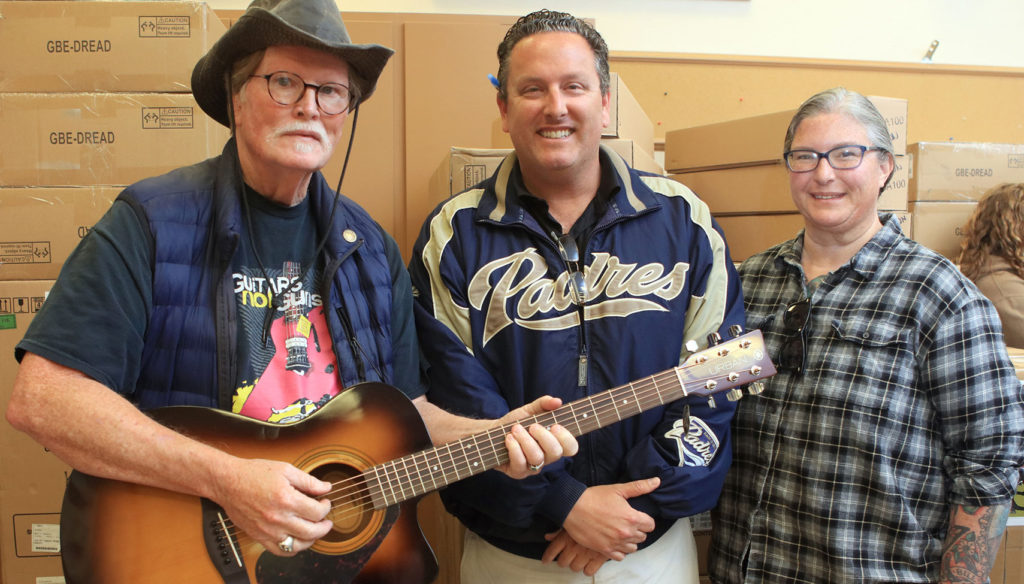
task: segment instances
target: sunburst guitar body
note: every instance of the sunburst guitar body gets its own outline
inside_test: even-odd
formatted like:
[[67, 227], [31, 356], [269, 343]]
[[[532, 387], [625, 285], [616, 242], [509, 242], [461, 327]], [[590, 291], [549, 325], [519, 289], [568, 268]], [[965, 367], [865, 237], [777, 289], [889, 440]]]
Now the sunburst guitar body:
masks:
[[[150, 412], [162, 424], [239, 457], [281, 460], [332, 484], [331, 533], [292, 558], [273, 555], [238, 531], [218, 504], [198, 497], [72, 472], [64, 499], [61, 521], [62, 558], [67, 582], [76, 584], [414, 584], [430, 582], [437, 576], [437, 563], [416, 522], [416, 504], [422, 495], [509, 462], [503, 439], [512, 427], [511, 423], [434, 448], [415, 406], [397, 389], [381, 383], [364, 383], [347, 389], [302, 420], [284, 424], [264, 422], [226, 412], [196, 407], [169, 407]], [[685, 397], [697, 395], [710, 399], [725, 391], [731, 400], [740, 398], [742, 385], [756, 394], [759, 380], [776, 374], [757, 330], [690, 355], [682, 365], [520, 421], [548, 426], [558, 423], [577, 436]]]

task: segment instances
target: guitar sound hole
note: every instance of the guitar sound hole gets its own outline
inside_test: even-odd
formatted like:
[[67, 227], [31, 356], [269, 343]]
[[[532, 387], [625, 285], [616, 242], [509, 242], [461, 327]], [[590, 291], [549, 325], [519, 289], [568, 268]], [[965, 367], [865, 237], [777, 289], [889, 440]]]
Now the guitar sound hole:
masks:
[[321, 539], [326, 542], [339, 543], [347, 541], [364, 531], [373, 519], [373, 509], [368, 490], [359, 470], [344, 464], [332, 463], [320, 466], [309, 473], [320, 479], [336, 485], [334, 490], [330, 495], [332, 502], [332, 509], [328, 516], [334, 523], [334, 529]]

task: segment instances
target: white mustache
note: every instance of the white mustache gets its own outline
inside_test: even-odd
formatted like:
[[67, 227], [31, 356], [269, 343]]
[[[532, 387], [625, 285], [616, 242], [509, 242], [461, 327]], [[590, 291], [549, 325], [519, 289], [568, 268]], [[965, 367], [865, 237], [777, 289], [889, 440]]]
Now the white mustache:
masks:
[[318, 124], [309, 122], [293, 122], [274, 130], [271, 138], [277, 138], [289, 133], [296, 132], [308, 132], [316, 134], [317, 138], [322, 144], [326, 146], [328, 142], [328, 138], [326, 132], [322, 126]]

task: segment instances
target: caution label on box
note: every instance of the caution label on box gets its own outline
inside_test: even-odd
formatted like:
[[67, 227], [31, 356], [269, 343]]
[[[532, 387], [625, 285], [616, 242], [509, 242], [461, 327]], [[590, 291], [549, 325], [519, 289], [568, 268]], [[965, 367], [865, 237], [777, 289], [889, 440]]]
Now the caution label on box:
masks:
[[144, 107], [142, 110], [142, 129], [189, 129], [193, 128], [194, 120], [194, 115], [193, 108], [189, 107]]
[[190, 20], [188, 16], [139, 16], [139, 38], [189, 38], [191, 34]]
[[16, 263], [22, 264], [29, 263], [51, 263], [51, 253], [50, 242], [0, 242], [0, 264], [9, 263], [13, 264]]

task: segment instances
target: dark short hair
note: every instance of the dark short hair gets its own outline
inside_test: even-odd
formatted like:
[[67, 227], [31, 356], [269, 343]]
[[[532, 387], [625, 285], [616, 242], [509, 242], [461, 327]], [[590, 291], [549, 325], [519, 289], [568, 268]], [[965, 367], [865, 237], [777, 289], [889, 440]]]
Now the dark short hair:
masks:
[[499, 83], [498, 91], [501, 98], [507, 100], [507, 83], [509, 58], [513, 48], [522, 39], [538, 33], [547, 32], [568, 32], [577, 34], [587, 41], [595, 56], [595, 68], [598, 75], [602, 94], [606, 94], [610, 89], [610, 77], [608, 61], [608, 48], [604, 40], [596, 30], [584, 21], [568, 13], [551, 11], [544, 9], [521, 17], [507, 32], [497, 51], [499, 66], [497, 78]]

